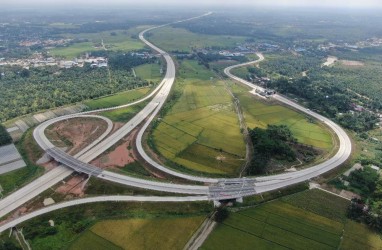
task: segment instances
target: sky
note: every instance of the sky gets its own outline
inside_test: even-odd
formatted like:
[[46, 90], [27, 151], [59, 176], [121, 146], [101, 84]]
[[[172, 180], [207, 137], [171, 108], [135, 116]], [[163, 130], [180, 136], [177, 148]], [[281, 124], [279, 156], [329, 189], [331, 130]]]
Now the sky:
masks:
[[0, 0], [1, 3], [7, 5], [20, 6], [41, 4], [53, 6], [58, 5], [76, 6], [77, 5], [105, 5], [109, 6], [114, 5], [141, 5], [145, 4], [156, 5], [185, 5], [206, 6], [210, 6], [214, 5], [219, 6], [228, 6], [233, 5], [237, 6], [250, 5], [256, 6], [257, 5], [288, 7], [293, 7], [297, 6], [302, 7], [331, 7], [336, 8], [340, 7], [351, 8], [382, 8], [382, 0], [232, 0], [166, 0]]

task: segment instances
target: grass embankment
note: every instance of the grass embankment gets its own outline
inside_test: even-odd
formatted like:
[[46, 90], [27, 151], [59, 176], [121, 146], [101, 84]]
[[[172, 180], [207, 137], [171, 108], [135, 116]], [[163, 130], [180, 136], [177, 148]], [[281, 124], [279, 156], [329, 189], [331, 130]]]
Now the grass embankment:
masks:
[[213, 74], [195, 61], [186, 61], [181, 62], [177, 84], [180, 97], [170, 109], [153, 132], [153, 141], [156, 148], [164, 157], [190, 170], [212, 174], [226, 174], [233, 175], [241, 166], [245, 152], [245, 147], [242, 134], [241, 134], [237, 115], [234, 110], [231, 97], [225, 88], [224, 83], [213, 78]]
[[318, 190], [310, 190], [282, 198], [279, 200], [267, 203], [253, 208], [242, 210], [238, 212], [230, 214], [229, 218], [219, 225], [203, 245], [202, 249], [253, 249], [254, 245], [258, 249], [376, 249], [380, 249], [382, 245], [382, 239], [375, 233], [370, 231], [363, 225], [346, 219], [346, 211], [349, 201]]
[[26, 167], [1, 175], [0, 176], [0, 184], [3, 190], [2, 194], [6, 195], [18, 189], [35, 178], [39, 176], [44, 172], [43, 168], [36, 165], [35, 162], [43, 156], [43, 152], [39, 146], [38, 146], [33, 137], [33, 129], [29, 129], [22, 137], [20, 141], [16, 145], [19, 151], [27, 165]]
[[90, 108], [91, 110], [105, 108], [113, 107], [123, 105], [137, 100], [144, 96], [149, 92], [151, 88], [146, 87], [148, 88], [142, 88], [119, 93], [115, 95], [105, 97], [84, 102], [84, 104]]
[[207, 35], [203, 34], [199, 34], [193, 33], [185, 29], [180, 28], [164, 27], [165, 28], [158, 29], [151, 32], [152, 34], [149, 39], [150, 41], [154, 41], [157, 46], [169, 52], [176, 51], [191, 52], [193, 49], [210, 47], [215, 46], [223, 48], [231, 48], [236, 47], [237, 43], [245, 42], [246, 38], [245, 37], [231, 36]]
[[64, 35], [65, 38], [78, 39], [87, 39], [88, 42], [75, 43], [66, 47], [59, 47], [49, 50], [50, 55], [62, 57], [68, 59], [72, 59], [81, 55], [87, 52], [98, 50], [104, 50], [101, 43], [104, 42], [105, 46], [108, 50], [120, 51], [124, 51], [124, 52], [142, 49], [144, 48], [144, 44], [137, 38], [132, 38], [132, 36], [138, 34], [136, 29], [133, 28], [128, 30], [121, 30], [109, 31], [94, 33], [67, 34]]
[[135, 105], [124, 108], [114, 110], [110, 111], [102, 112], [99, 114], [108, 118], [114, 122], [120, 122], [125, 123], [127, 122], [137, 114], [143, 108], [148, 104], [148, 101], [146, 101]]

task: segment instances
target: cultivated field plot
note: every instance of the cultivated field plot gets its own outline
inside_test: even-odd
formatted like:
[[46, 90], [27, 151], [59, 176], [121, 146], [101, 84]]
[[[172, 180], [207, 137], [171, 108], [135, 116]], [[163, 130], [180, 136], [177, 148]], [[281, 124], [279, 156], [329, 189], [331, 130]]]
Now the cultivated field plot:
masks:
[[230, 36], [206, 35], [193, 33], [185, 29], [179, 28], [165, 27], [160, 29], [159, 29], [152, 32], [153, 35], [149, 38], [150, 41], [154, 41], [157, 46], [169, 52], [173, 51], [177, 51], [190, 52], [194, 49], [215, 46], [223, 48], [230, 48], [235, 47], [237, 43], [241, 43], [245, 41], [246, 37]]
[[161, 70], [162, 66], [160, 64], [156, 63], [151, 63], [153, 64], [147, 64], [141, 65], [135, 68], [134, 69], [137, 77], [139, 77], [149, 82], [158, 83], [162, 80], [163, 76], [163, 74], [161, 74]]
[[[202, 249], [321, 249], [380, 249], [382, 242], [380, 237], [366, 228], [361, 224], [350, 221], [343, 217], [346, 212], [348, 201], [319, 190], [310, 190], [253, 208], [239, 211], [235, 213], [231, 213], [230, 217], [217, 227], [204, 244]], [[309, 204], [306, 209], [291, 204], [291, 203], [304, 204]], [[321, 209], [318, 207], [324, 207], [327, 209]], [[328, 210], [333, 211], [328, 214]], [[357, 235], [358, 231], [362, 235]]]
[[268, 124], [273, 125], [287, 125], [300, 143], [313, 146], [325, 150], [330, 150], [333, 146], [333, 140], [332, 135], [329, 130], [317, 121], [311, 121], [307, 116], [280, 105], [264, 102], [256, 99], [244, 88], [237, 85], [233, 85], [233, 90], [239, 99], [244, 112], [247, 125], [250, 128], [260, 127], [261, 128], [265, 128]]
[[26, 166], [26, 164], [22, 158], [22, 157], [18, 151], [14, 144], [4, 146], [0, 147], [0, 174], [2, 174], [13, 171], [14, 170], [19, 169]]
[[75, 43], [69, 46], [60, 48], [55, 48], [49, 51], [52, 56], [58, 56], [63, 57], [68, 59], [72, 59], [78, 56], [87, 52], [99, 50], [105, 50], [102, 46], [102, 40], [107, 50], [122, 51], [129, 51], [136, 50], [144, 48], [144, 44], [140, 42], [137, 38], [132, 38], [132, 35], [137, 35], [138, 33], [136, 29], [130, 29], [128, 30], [119, 30], [94, 33], [67, 34], [66, 33], [65, 38], [78, 39], [87, 39], [88, 42]]
[[83, 234], [71, 245], [70, 250], [95, 249], [110, 249], [108, 250], [120, 249], [182, 249], [189, 239], [202, 223], [205, 217], [200, 216], [198, 217], [170, 218], [136, 219], [102, 221], [96, 224]]
[[84, 102], [84, 104], [90, 108], [91, 110], [105, 108], [123, 105], [137, 100], [144, 96], [145, 95], [149, 92], [151, 88], [146, 87], [148, 88], [142, 88], [128, 91], [119, 93], [115, 95], [110, 96], [92, 100]]
[[211, 80], [212, 74], [194, 61], [183, 61], [180, 68], [181, 77], [183, 77], [187, 80], [179, 80], [183, 86], [183, 92], [180, 98], [163, 119], [153, 133], [154, 142], [156, 147], [163, 156], [189, 169], [207, 173], [220, 174], [234, 174], [243, 163], [243, 159], [245, 152], [245, 147], [242, 134], [241, 134], [237, 115], [234, 110], [231, 97], [225, 88], [224, 83], [220, 81]]

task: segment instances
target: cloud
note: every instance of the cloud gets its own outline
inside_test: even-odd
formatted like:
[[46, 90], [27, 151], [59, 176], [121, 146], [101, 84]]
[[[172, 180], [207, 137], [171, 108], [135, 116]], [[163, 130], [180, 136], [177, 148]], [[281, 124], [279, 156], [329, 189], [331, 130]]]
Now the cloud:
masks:
[[195, 0], [191, 1], [161, 0], [139, 0], [141, 1], [133, 0], [93, 0], [91, 1], [85, 0], [13, 0], [8, 0], [1, 4], [9, 5], [26, 6], [41, 5], [41, 4], [50, 6], [59, 5], [75, 6], [78, 5], [103, 5], [107, 6], [116, 5], [153, 5], [151, 6], [160, 5], [166, 5], [164, 6], [172, 5], [176, 6], [183, 5], [206, 6], [226, 6], [233, 5], [237, 6], [244, 5], [263, 6], [300, 7], [314, 7], [318, 6], [325, 7], [342, 7], [359, 8], [382, 7], [382, 1], [378, 0], [301, 0], [233, 0], [235, 1], [227, 0]]

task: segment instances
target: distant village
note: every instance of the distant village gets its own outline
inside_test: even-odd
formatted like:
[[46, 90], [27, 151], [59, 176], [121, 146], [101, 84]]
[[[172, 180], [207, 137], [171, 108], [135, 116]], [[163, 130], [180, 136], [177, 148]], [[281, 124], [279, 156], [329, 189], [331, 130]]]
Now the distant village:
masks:
[[43, 53], [35, 53], [30, 58], [24, 59], [11, 59], [7, 60], [4, 58], [0, 58], [0, 66], [7, 66], [5, 65], [14, 66], [18, 66], [29, 69], [31, 67], [57, 66], [61, 68], [83, 67], [87, 63], [91, 64], [91, 67], [95, 68], [96, 67], [100, 68], [108, 66], [107, 58], [101, 57], [92, 57], [88, 55], [80, 58], [76, 58], [73, 60], [63, 60], [58, 58], [52, 57], [46, 57], [41, 54]]
[[[87, 62], [93, 68], [99, 68], [108, 67], [108, 59], [105, 57], [94, 57], [86, 53], [82, 56], [71, 60], [64, 60], [60, 58], [54, 57], [46, 57], [43, 53], [39, 53], [35, 52], [30, 58], [22, 59], [10, 59], [0, 58], [0, 66], [7, 66], [5, 65], [14, 66], [19, 66], [28, 69], [31, 67], [57, 66], [61, 68], [83, 67]], [[151, 54], [147, 52], [131, 52], [130, 54], [137, 57], [145, 58], [149, 58], [158, 57], [157, 55]]]

